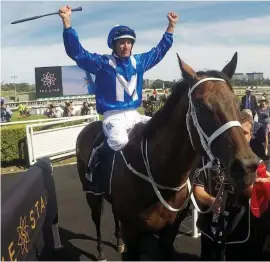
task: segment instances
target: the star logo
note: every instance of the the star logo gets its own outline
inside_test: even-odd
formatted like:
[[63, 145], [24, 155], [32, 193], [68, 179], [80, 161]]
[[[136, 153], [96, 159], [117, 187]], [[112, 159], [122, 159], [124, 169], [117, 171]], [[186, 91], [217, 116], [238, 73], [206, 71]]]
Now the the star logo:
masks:
[[57, 80], [54, 75], [55, 74], [51, 74], [50, 72], [45, 73], [47, 74], [43, 74], [43, 78], [40, 80], [42, 81], [44, 86], [48, 86], [49, 88], [53, 85], [55, 85], [55, 81]]
[[18, 240], [18, 246], [22, 247], [21, 248], [21, 252], [23, 256], [24, 253], [28, 253], [28, 244], [30, 241], [28, 230], [29, 226], [26, 223], [26, 217], [22, 218], [21, 216], [20, 218], [20, 225], [17, 229], [19, 239]]

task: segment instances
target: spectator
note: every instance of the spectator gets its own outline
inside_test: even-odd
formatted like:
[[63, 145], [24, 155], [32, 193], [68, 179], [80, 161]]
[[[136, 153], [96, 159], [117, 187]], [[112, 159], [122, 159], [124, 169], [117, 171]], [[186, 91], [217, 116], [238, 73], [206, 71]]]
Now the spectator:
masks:
[[52, 104], [51, 103], [44, 114], [50, 118], [57, 118], [61, 117], [61, 112]]
[[[253, 250], [249, 248], [250, 242], [245, 240], [248, 238], [249, 230], [249, 196], [243, 195], [236, 196], [232, 186], [226, 179], [225, 171], [221, 171], [226, 180], [222, 180], [220, 176], [219, 170], [211, 170], [207, 175], [202, 171], [195, 179], [195, 183], [194, 192], [195, 196], [202, 205], [203, 212], [215, 203], [212, 212], [204, 214], [201, 213], [197, 221], [197, 225], [201, 232], [201, 260], [220, 260], [221, 256], [221, 244], [215, 244], [214, 240], [221, 241], [222, 238], [221, 233], [217, 235], [217, 229], [220, 227], [219, 222], [221, 199], [215, 199], [222, 184], [225, 184], [228, 194], [225, 209], [223, 213], [225, 230], [226, 230], [227, 225], [230, 230], [233, 222], [244, 211], [243, 215], [233, 231], [228, 233], [226, 237], [226, 243], [230, 242], [232, 244], [226, 245], [226, 260], [249, 260], [250, 251]], [[240, 114], [240, 119], [247, 141], [250, 141], [252, 128], [252, 117], [245, 112], [241, 111]], [[252, 192], [252, 187], [251, 185], [246, 192]], [[236, 242], [243, 242], [240, 244], [234, 243]]]
[[158, 94], [156, 88], [154, 88], [152, 96], [153, 96], [156, 102]]
[[254, 119], [258, 106], [257, 101], [255, 96], [253, 95], [252, 94], [252, 89], [251, 87], [247, 87], [246, 90], [246, 95], [241, 98], [241, 102], [240, 107], [242, 110], [245, 109], [249, 109], [253, 112], [252, 113]]
[[12, 116], [12, 112], [9, 107], [6, 106], [4, 98], [1, 98], [1, 121], [2, 123], [6, 122], [10, 122], [10, 120]]
[[143, 107], [145, 110], [145, 115], [148, 116], [152, 117], [153, 115], [152, 109], [151, 106], [151, 102], [146, 100], [141, 101], [143, 102]]
[[168, 88], [165, 88], [164, 91], [164, 95], [167, 100], [168, 94], [169, 96]]
[[23, 117], [24, 108], [23, 104], [20, 103], [18, 106], [18, 110], [20, 117]]
[[30, 116], [30, 109], [27, 105], [26, 103], [24, 106], [23, 116], [26, 118], [26, 117]]
[[[253, 152], [260, 158], [264, 161], [268, 161], [269, 160], [269, 156], [267, 155], [268, 149], [268, 134], [267, 134], [265, 126], [263, 124], [253, 120], [252, 135], [252, 137], [250, 141], [250, 146]], [[244, 111], [250, 115], [251, 117], [253, 116], [251, 110], [249, 109], [245, 109], [242, 111]]]
[[69, 117], [74, 116], [72, 104], [72, 102], [66, 102], [66, 107], [65, 105], [63, 116], [65, 117]]
[[268, 136], [270, 132], [270, 110], [269, 103], [267, 99], [261, 99], [263, 100], [259, 100], [259, 106], [257, 110], [258, 120], [258, 122], [262, 123], [264, 126], [266, 130], [267, 141], [265, 142], [266, 150], [268, 149]]
[[87, 102], [83, 102], [83, 104], [81, 109], [81, 113], [82, 117], [84, 115], [89, 115], [90, 113], [90, 107], [88, 103]]
[[262, 99], [267, 99], [267, 94], [265, 93], [262, 94]]

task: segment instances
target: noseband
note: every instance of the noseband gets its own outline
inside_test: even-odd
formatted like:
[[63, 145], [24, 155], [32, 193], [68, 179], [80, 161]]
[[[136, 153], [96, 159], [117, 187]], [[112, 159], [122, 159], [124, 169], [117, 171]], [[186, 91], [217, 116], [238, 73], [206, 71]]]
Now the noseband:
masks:
[[200, 80], [194, 85], [190, 88], [188, 94], [189, 102], [189, 106], [188, 111], [186, 116], [186, 120], [187, 128], [191, 142], [192, 146], [196, 152], [194, 145], [191, 134], [190, 127], [190, 117], [191, 117], [194, 125], [200, 138], [200, 141], [203, 148], [207, 154], [210, 160], [209, 161], [203, 168], [204, 169], [212, 168], [215, 160], [217, 160], [218, 164], [220, 163], [218, 158], [216, 158], [213, 154], [211, 150], [211, 143], [218, 137], [222, 134], [229, 129], [233, 127], [241, 127], [241, 125], [239, 121], [230, 121], [223, 125], [219, 128], [209, 137], [208, 137], [199, 124], [194, 105], [192, 101], [192, 96], [191, 96], [194, 90], [202, 83], [208, 81], [221, 81], [226, 82], [224, 79], [220, 78], [212, 78], [208, 77], [210, 78], [205, 78]]

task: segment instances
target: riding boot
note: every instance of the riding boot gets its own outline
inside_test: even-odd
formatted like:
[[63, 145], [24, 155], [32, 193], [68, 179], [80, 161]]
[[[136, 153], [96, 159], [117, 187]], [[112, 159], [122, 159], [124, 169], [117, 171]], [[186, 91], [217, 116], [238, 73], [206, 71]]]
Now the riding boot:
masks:
[[100, 163], [102, 167], [102, 173], [108, 172], [110, 175], [111, 171], [112, 163], [114, 157], [115, 151], [109, 147], [109, 146], [106, 140], [98, 150], [98, 156]]
[[106, 193], [110, 193], [110, 184], [111, 178], [110, 180], [112, 173], [112, 169], [114, 165], [114, 156], [116, 152], [112, 149], [109, 146], [106, 140], [103, 145], [98, 149], [98, 154], [99, 162], [101, 169], [101, 177], [103, 177], [103, 182], [105, 181], [105, 183], [101, 183], [104, 187], [103, 189]]

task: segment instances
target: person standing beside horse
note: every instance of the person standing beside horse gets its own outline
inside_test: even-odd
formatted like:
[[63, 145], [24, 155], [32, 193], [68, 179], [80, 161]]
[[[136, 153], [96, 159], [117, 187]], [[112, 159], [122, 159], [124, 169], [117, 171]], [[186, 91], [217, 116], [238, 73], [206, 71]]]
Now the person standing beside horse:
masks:
[[[205, 261], [208, 260], [220, 260], [222, 252], [222, 242], [223, 234], [226, 234], [225, 241], [225, 257], [227, 261], [236, 260], [249, 260], [252, 256], [254, 252], [253, 244], [250, 232], [251, 232], [250, 215], [249, 198], [253, 189], [252, 185], [245, 189], [244, 194], [236, 196], [236, 193], [232, 185], [226, 181], [223, 181], [219, 173], [211, 170], [211, 174], [207, 174], [202, 173], [195, 178], [195, 183], [194, 194], [197, 199], [203, 206], [203, 212], [212, 206], [212, 209], [209, 213], [201, 213], [197, 221], [197, 225], [201, 232], [201, 260]], [[244, 111], [240, 111], [240, 122], [247, 141], [249, 142], [252, 136], [252, 130], [253, 120], [252, 115]], [[224, 203], [221, 203], [221, 199], [216, 199], [222, 185], [224, 183], [228, 192], [228, 196], [225, 203], [224, 211], [221, 213], [221, 207]], [[257, 178], [255, 182], [262, 183], [266, 183], [270, 181], [270, 173], [266, 171], [267, 178]], [[222, 213], [224, 217], [224, 225], [221, 225], [220, 216]], [[222, 226], [225, 230], [219, 231]]]
[[[269, 155], [267, 155], [268, 149], [268, 134], [266, 130], [266, 127], [261, 123], [254, 120], [253, 119], [253, 124], [252, 137], [250, 141], [250, 146], [252, 150], [258, 157], [264, 161], [267, 166], [267, 161], [270, 159]], [[249, 109], [244, 109], [243, 111], [248, 113], [252, 118], [253, 116], [252, 111]]]
[[[173, 37], [174, 29], [178, 19], [177, 13], [172, 12], [168, 13], [167, 17], [169, 22], [167, 29], [158, 45], [146, 53], [132, 55], [132, 51], [136, 38], [135, 31], [128, 26], [120, 25], [113, 27], [109, 33], [107, 41], [108, 47], [113, 50], [111, 55], [101, 55], [89, 52], [82, 47], [76, 32], [71, 26], [71, 7], [67, 5], [60, 8], [60, 17], [62, 18], [64, 27], [63, 36], [65, 49], [68, 56], [76, 62], [79, 67], [88, 72], [96, 75], [96, 83], [97, 87], [95, 95], [96, 100], [97, 112], [104, 116], [103, 123], [103, 129], [108, 141], [99, 150], [98, 157], [104, 163], [111, 163], [115, 151], [120, 151], [128, 142], [128, 132], [137, 122], [147, 122], [149, 117], [139, 114], [136, 110], [141, 104], [142, 98], [143, 74], [161, 61], [173, 44]], [[104, 169], [109, 165], [103, 164]]]
[[268, 147], [269, 143], [268, 139], [270, 132], [270, 110], [269, 101], [266, 99], [262, 99], [260, 100], [259, 101], [259, 107], [257, 108], [258, 122], [264, 125], [266, 132], [265, 150], [265, 153], [268, 154]]

